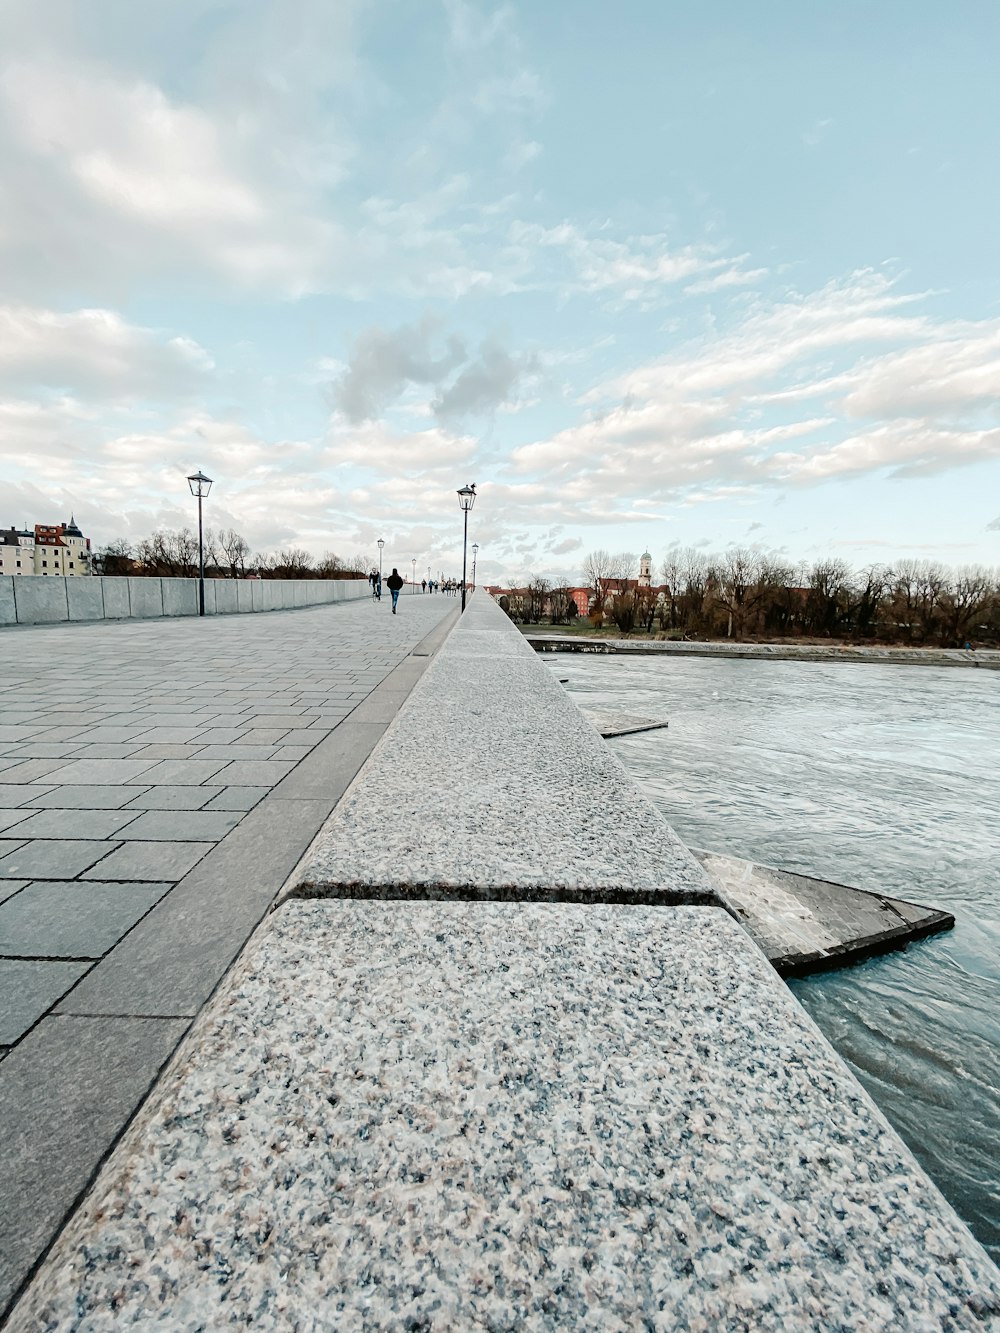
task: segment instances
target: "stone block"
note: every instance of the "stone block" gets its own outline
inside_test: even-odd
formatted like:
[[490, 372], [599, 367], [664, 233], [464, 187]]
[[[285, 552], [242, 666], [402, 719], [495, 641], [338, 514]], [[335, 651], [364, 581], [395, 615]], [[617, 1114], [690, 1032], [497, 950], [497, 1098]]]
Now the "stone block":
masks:
[[0, 1312], [5, 1307], [57, 1231], [188, 1026], [186, 1019], [49, 1017], [45, 1019], [0, 1065], [0, 1199]]
[[115, 945], [169, 889], [170, 882], [66, 882], [37, 880], [0, 906], [0, 951], [7, 955], [53, 958], [99, 958]]
[[68, 618], [66, 586], [67, 578], [60, 576], [49, 577], [37, 576], [11, 576], [13, 580], [17, 624], [36, 624], [65, 622]]
[[66, 577], [66, 586], [68, 617], [70, 621], [97, 621], [105, 618], [102, 579], [93, 576]]
[[253, 602], [253, 591], [256, 580], [236, 580], [233, 585], [236, 589], [237, 603], [236, 610], [241, 613], [249, 613], [255, 609]]
[[193, 616], [198, 614], [197, 580], [191, 579], [166, 577], [160, 579], [163, 614], [167, 616]]
[[133, 618], [155, 618], [163, 615], [163, 604], [161, 584], [162, 580], [155, 578], [130, 577], [128, 580], [130, 608], [129, 615]]
[[13, 1045], [88, 970], [88, 962], [57, 962], [53, 961], [0, 959], [0, 1045]]
[[[216, 614], [216, 590], [218, 582], [217, 580], [205, 578], [204, 596], [205, 616]], [[196, 590], [197, 596], [197, 580], [195, 580]]]
[[16, 576], [0, 576], [0, 626], [16, 624], [16, 610], [13, 583]]
[[[939, 1329], [986, 1330], [1000, 1306], [1000, 1275], [740, 928], [719, 909], [464, 903], [291, 903], [271, 917], [231, 974], [178, 1061], [55, 1249], [15, 1319], [18, 1332], [112, 1326], [499, 1329]], [[69, 998], [75, 1010], [96, 972]]]
[[238, 581], [222, 579], [214, 580], [215, 614], [233, 614], [239, 611], [238, 596]]
[[122, 577], [105, 577], [100, 579], [103, 594], [104, 610], [105, 619], [128, 619], [130, 615], [129, 579]]

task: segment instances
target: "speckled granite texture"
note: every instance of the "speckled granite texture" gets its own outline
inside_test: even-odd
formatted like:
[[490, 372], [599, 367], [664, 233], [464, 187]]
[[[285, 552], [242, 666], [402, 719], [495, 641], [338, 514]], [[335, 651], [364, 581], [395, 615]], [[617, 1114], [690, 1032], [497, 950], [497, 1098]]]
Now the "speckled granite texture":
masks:
[[1000, 1276], [734, 921], [715, 908], [535, 904], [291, 901], [268, 920], [186, 1045], [186, 1052], [115, 1154], [13, 1318], [11, 1330], [404, 1329], [964, 1330], [991, 1327], [1000, 1315]]
[[320, 835], [295, 891], [304, 896], [444, 897], [721, 903], [718, 890], [523, 639], [488, 595], [474, 596], [466, 612]]

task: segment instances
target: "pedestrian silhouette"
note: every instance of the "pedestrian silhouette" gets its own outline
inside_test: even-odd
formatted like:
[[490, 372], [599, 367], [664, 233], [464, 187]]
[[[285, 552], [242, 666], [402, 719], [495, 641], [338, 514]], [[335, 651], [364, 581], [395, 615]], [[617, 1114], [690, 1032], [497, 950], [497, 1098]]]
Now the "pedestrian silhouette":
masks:
[[404, 584], [404, 580], [399, 574], [397, 569], [393, 567], [392, 573], [386, 580], [386, 586], [390, 589], [392, 600], [392, 613], [396, 615], [399, 593]]

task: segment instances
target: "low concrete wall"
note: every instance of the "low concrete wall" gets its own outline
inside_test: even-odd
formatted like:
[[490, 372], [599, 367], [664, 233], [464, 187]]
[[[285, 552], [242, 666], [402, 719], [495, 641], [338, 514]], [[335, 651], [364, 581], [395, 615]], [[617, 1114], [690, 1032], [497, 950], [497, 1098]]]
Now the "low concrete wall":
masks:
[[[0, 626], [88, 621], [193, 616], [198, 614], [198, 580], [178, 578], [61, 577], [19, 576], [0, 576]], [[205, 615], [246, 613], [323, 605], [366, 597], [370, 588], [365, 580], [239, 580], [207, 579], [205, 585]]]

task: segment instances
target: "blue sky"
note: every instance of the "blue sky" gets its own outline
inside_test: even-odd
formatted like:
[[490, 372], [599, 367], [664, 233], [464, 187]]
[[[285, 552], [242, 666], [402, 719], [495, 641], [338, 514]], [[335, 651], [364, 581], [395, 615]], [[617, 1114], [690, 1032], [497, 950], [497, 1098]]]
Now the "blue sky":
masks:
[[468, 0], [171, 0], [4, 0], [0, 27], [0, 523], [76, 518], [96, 542], [192, 522], [185, 475], [199, 467], [215, 478], [208, 521], [243, 531], [255, 548], [370, 553], [382, 535], [390, 563], [455, 573], [461, 558], [457, 486], [475, 480], [481, 493], [471, 520], [485, 580], [575, 576], [587, 551], [760, 546], [796, 562], [836, 555], [857, 566], [919, 556], [953, 565], [1000, 563], [1000, 180], [997, 170], [999, 7], [992, 1], [857, 0], [481, 4]]

